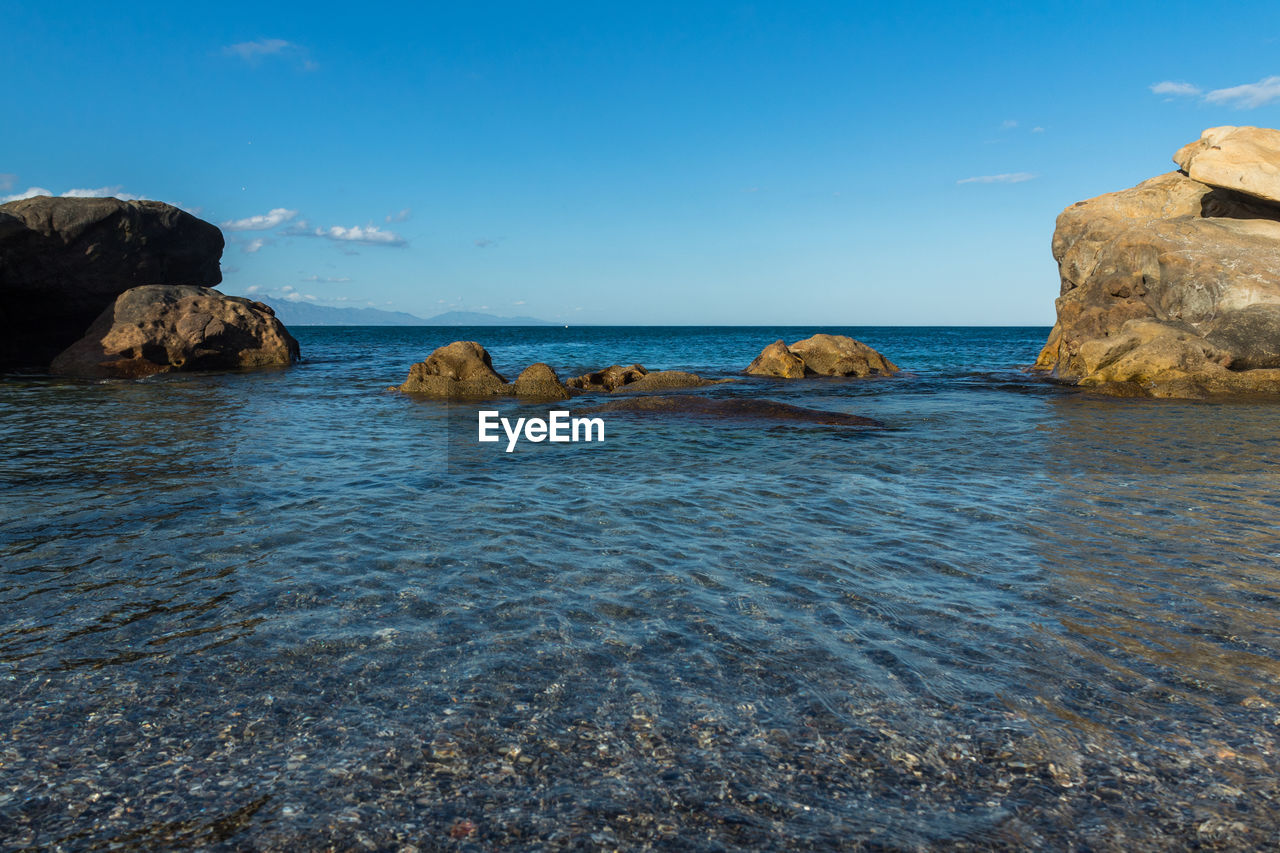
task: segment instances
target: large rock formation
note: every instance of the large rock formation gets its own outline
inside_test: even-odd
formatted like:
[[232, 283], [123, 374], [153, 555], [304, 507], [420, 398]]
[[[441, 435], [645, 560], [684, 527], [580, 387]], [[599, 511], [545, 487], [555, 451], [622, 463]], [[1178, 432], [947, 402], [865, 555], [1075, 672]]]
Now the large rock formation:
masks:
[[122, 201], [112, 198], [60, 198], [38, 197], [0, 205], [0, 368], [47, 366], [52, 358], [85, 334], [86, 328], [123, 292], [138, 285], [164, 284], [217, 285], [221, 280], [219, 262], [224, 243], [219, 228], [169, 205], [153, 201]]
[[873, 348], [849, 337], [819, 333], [788, 346], [781, 339], [768, 345], [746, 369], [746, 374], [784, 378], [799, 378], [817, 375], [824, 376], [865, 377], [873, 375], [891, 375], [898, 372], [898, 368]]
[[[1058, 217], [1052, 248], [1062, 278], [1056, 324], [1036, 363], [1058, 380], [1116, 394], [1183, 398], [1225, 393], [1280, 393], [1280, 204], [1238, 191], [1246, 187], [1260, 194], [1265, 188], [1263, 165], [1256, 165], [1257, 175], [1201, 170], [1201, 176], [1230, 186], [1215, 186], [1176, 172], [1150, 179], [1133, 188], [1073, 204]], [[1215, 128], [1176, 155], [1192, 167], [1213, 160], [1212, 141], [1280, 139], [1280, 133], [1249, 128]], [[1280, 146], [1266, 156], [1280, 165]]]
[[215, 290], [195, 286], [153, 285], [133, 288], [122, 294], [93, 322], [85, 336], [56, 357], [49, 368], [56, 374], [92, 378], [138, 378], [163, 372], [249, 368], [291, 364], [299, 356], [299, 346], [267, 305], [247, 299], [223, 295]]
[[493, 369], [490, 354], [479, 344], [472, 341], [456, 341], [436, 349], [422, 362], [412, 365], [406, 381], [399, 387], [400, 391], [445, 398], [469, 398], [508, 395], [513, 393], [512, 386]]

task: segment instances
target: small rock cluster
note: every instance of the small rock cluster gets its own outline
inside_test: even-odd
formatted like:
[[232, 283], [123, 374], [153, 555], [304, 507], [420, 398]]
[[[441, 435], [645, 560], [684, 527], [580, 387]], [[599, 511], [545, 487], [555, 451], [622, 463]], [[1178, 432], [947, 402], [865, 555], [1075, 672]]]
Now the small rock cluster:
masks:
[[[689, 372], [674, 370], [650, 371], [640, 364], [614, 365], [562, 381], [551, 367], [542, 362], [527, 367], [513, 383], [494, 370], [490, 354], [476, 341], [456, 341], [433, 351], [423, 362], [412, 365], [405, 383], [390, 389], [442, 399], [478, 399], [503, 396], [543, 400], [561, 400], [582, 394], [613, 394], [655, 392], [700, 388], [736, 381], [732, 379], [708, 379]], [[869, 346], [847, 337], [819, 334], [787, 348], [781, 340], [767, 347], [745, 372], [752, 375], [798, 378], [809, 375], [862, 377], [893, 374], [899, 369]]]

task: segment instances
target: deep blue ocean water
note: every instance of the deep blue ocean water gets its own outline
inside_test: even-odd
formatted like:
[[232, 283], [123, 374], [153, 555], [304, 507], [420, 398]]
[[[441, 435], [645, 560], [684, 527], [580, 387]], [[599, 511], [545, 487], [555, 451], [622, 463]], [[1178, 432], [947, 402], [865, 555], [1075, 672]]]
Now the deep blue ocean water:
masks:
[[[767, 342], [803, 338], [820, 328], [295, 328], [305, 362], [291, 369], [95, 383], [9, 375], [0, 390], [0, 849], [206, 846], [224, 849], [856, 848], [1258, 849], [1280, 845], [1280, 643], [1280, 405], [1254, 401], [1181, 402], [1098, 398], [1027, 375], [1047, 328], [825, 328], [872, 344], [905, 371], [892, 379], [774, 381], [739, 376]], [[607, 412], [605, 443], [478, 447], [472, 434], [476, 406], [415, 399], [386, 390], [435, 347], [459, 338], [481, 341], [509, 379], [532, 361], [548, 361], [562, 377], [621, 362], [742, 380], [696, 392], [711, 397], [753, 397], [876, 418], [879, 430]], [[504, 400], [493, 408], [517, 417], [550, 408]]]

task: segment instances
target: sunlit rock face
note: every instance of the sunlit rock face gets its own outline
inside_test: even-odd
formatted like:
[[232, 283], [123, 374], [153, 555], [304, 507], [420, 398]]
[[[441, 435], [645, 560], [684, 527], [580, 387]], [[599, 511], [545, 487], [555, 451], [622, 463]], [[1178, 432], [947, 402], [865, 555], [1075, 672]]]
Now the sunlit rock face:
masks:
[[[1059, 266], [1061, 284], [1056, 323], [1036, 365], [1061, 381], [1117, 395], [1177, 397], [1280, 392], [1280, 203], [1240, 191], [1244, 185], [1261, 192], [1262, 178], [1235, 181], [1236, 188], [1210, 185], [1178, 171], [1152, 178], [1132, 188], [1073, 204], [1058, 217], [1052, 249]], [[1213, 153], [1204, 141], [1223, 137], [1219, 130], [1249, 130], [1216, 128], [1177, 154], [1193, 168]]]

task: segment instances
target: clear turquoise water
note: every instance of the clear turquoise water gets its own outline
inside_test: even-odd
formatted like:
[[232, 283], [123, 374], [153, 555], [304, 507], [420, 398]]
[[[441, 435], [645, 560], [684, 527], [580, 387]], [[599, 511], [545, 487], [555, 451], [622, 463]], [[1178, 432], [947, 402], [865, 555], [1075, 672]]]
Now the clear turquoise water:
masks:
[[[564, 376], [618, 362], [733, 377], [771, 340], [803, 338], [816, 329], [670, 328], [296, 328], [307, 361], [291, 370], [97, 384], [10, 375], [0, 390], [0, 849], [210, 846], [228, 849], [569, 848], [879, 848], [1260, 849], [1280, 842], [1278, 765], [1280, 408], [1267, 403], [1100, 400], [1024, 375], [1048, 329], [837, 329], [874, 345], [907, 371], [889, 380], [743, 381], [699, 393], [755, 397], [874, 417], [884, 430], [609, 414], [605, 445], [541, 445], [459, 461], [474, 410], [385, 392], [434, 347], [458, 338], [482, 341], [504, 374], [546, 360]], [[510, 415], [540, 410], [511, 402], [498, 407]]]

